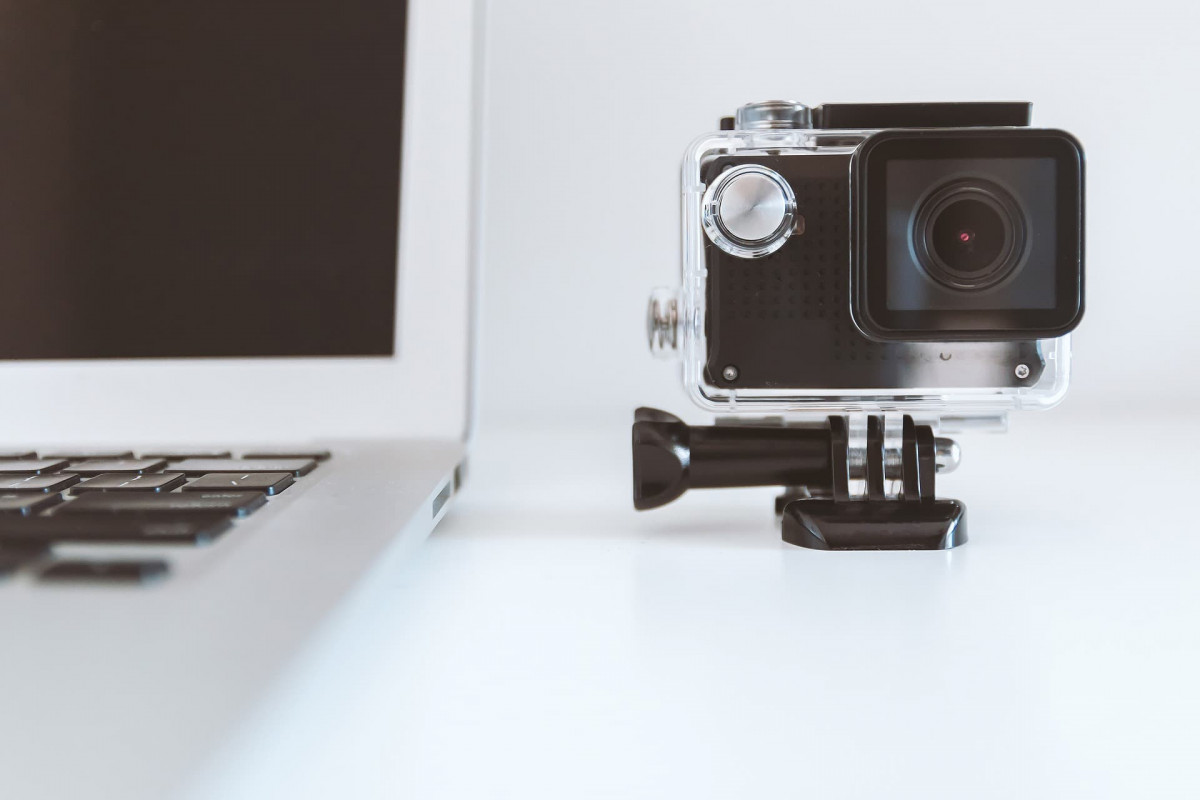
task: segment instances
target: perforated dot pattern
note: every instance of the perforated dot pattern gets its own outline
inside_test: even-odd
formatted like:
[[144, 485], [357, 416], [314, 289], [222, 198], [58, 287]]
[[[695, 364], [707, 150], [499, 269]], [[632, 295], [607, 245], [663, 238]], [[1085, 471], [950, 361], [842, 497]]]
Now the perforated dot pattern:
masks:
[[[803, 232], [794, 233], [780, 251], [760, 259], [738, 259], [710, 247], [710, 270], [718, 292], [710, 294], [718, 322], [710, 328], [710, 373], [715, 361], [739, 367], [738, 385], [829, 386], [831, 365], [841, 362], [874, 362], [887, 360], [889, 346], [876, 344], [864, 338], [850, 321], [848, 295], [849, 249], [848, 162], [845, 157], [781, 157], [774, 166], [789, 180], [797, 199], [797, 212], [803, 219]], [[788, 347], [793, 341], [803, 346]]]

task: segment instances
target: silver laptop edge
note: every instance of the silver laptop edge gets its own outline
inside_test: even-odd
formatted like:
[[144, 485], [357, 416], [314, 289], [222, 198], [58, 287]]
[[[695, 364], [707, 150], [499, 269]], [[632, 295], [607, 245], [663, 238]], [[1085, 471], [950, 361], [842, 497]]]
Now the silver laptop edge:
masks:
[[465, 476], [467, 449], [473, 430], [481, 236], [484, 0], [409, 0], [393, 356], [0, 360], [0, 447], [93, 448], [219, 447], [243, 454], [263, 446], [327, 447], [333, 455], [209, 545], [66, 544], [54, 547], [54, 559], [163, 558], [171, 567], [165, 579], [143, 586], [44, 583], [32, 568], [0, 580], [0, 636], [6, 642], [0, 677], [15, 688], [0, 724], [0, 767], [7, 797], [157, 798], [184, 794], [252, 717], [322, 625], [373, 568], [402, 561], [448, 512]]

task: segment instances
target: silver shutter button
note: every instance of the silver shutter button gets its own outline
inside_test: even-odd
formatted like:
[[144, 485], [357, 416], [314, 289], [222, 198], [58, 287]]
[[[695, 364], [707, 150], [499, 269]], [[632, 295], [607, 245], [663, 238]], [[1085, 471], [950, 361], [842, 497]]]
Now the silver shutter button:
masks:
[[703, 199], [703, 225], [710, 240], [728, 254], [745, 258], [758, 258], [776, 251], [784, 244], [793, 229], [796, 210], [795, 197], [789, 184], [776, 171], [757, 165], [746, 165], [725, 170], [707, 190]]

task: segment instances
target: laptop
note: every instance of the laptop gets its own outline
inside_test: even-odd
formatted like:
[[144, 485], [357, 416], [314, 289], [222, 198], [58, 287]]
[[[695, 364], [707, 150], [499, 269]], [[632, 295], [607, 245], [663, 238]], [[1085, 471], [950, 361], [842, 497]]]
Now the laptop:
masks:
[[65, 0], [0, 0], [0, 682], [6, 687], [0, 723], [0, 794], [11, 797], [163, 797], [175, 793], [252, 711], [320, 625], [373, 567], [417, 545], [447, 512], [463, 478], [471, 413], [480, 25], [475, 0]]

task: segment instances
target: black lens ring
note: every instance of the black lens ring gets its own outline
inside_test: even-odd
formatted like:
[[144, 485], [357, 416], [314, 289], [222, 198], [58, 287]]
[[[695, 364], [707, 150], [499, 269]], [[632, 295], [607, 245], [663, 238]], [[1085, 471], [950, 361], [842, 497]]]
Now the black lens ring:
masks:
[[[1002, 188], [990, 182], [981, 180], [958, 180], [936, 189], [921, 205], [911, 231], [914, 248], [921, 268], [934, 280], [952, 289], [972, 291], [994, 286], [1009, 277], [1020, 263], [1024, 254], [1027, 236], [1024, 216], [1015, 200]], [[939, 256], [932, 240], [934, 226], [944, 211], [952, 205], [963, 200], [970, 200], [984, 204], [996, 211], [1004, 226], [1005, 240], [996, 258], [982, 269], [968, 272], [954, 268]]]

